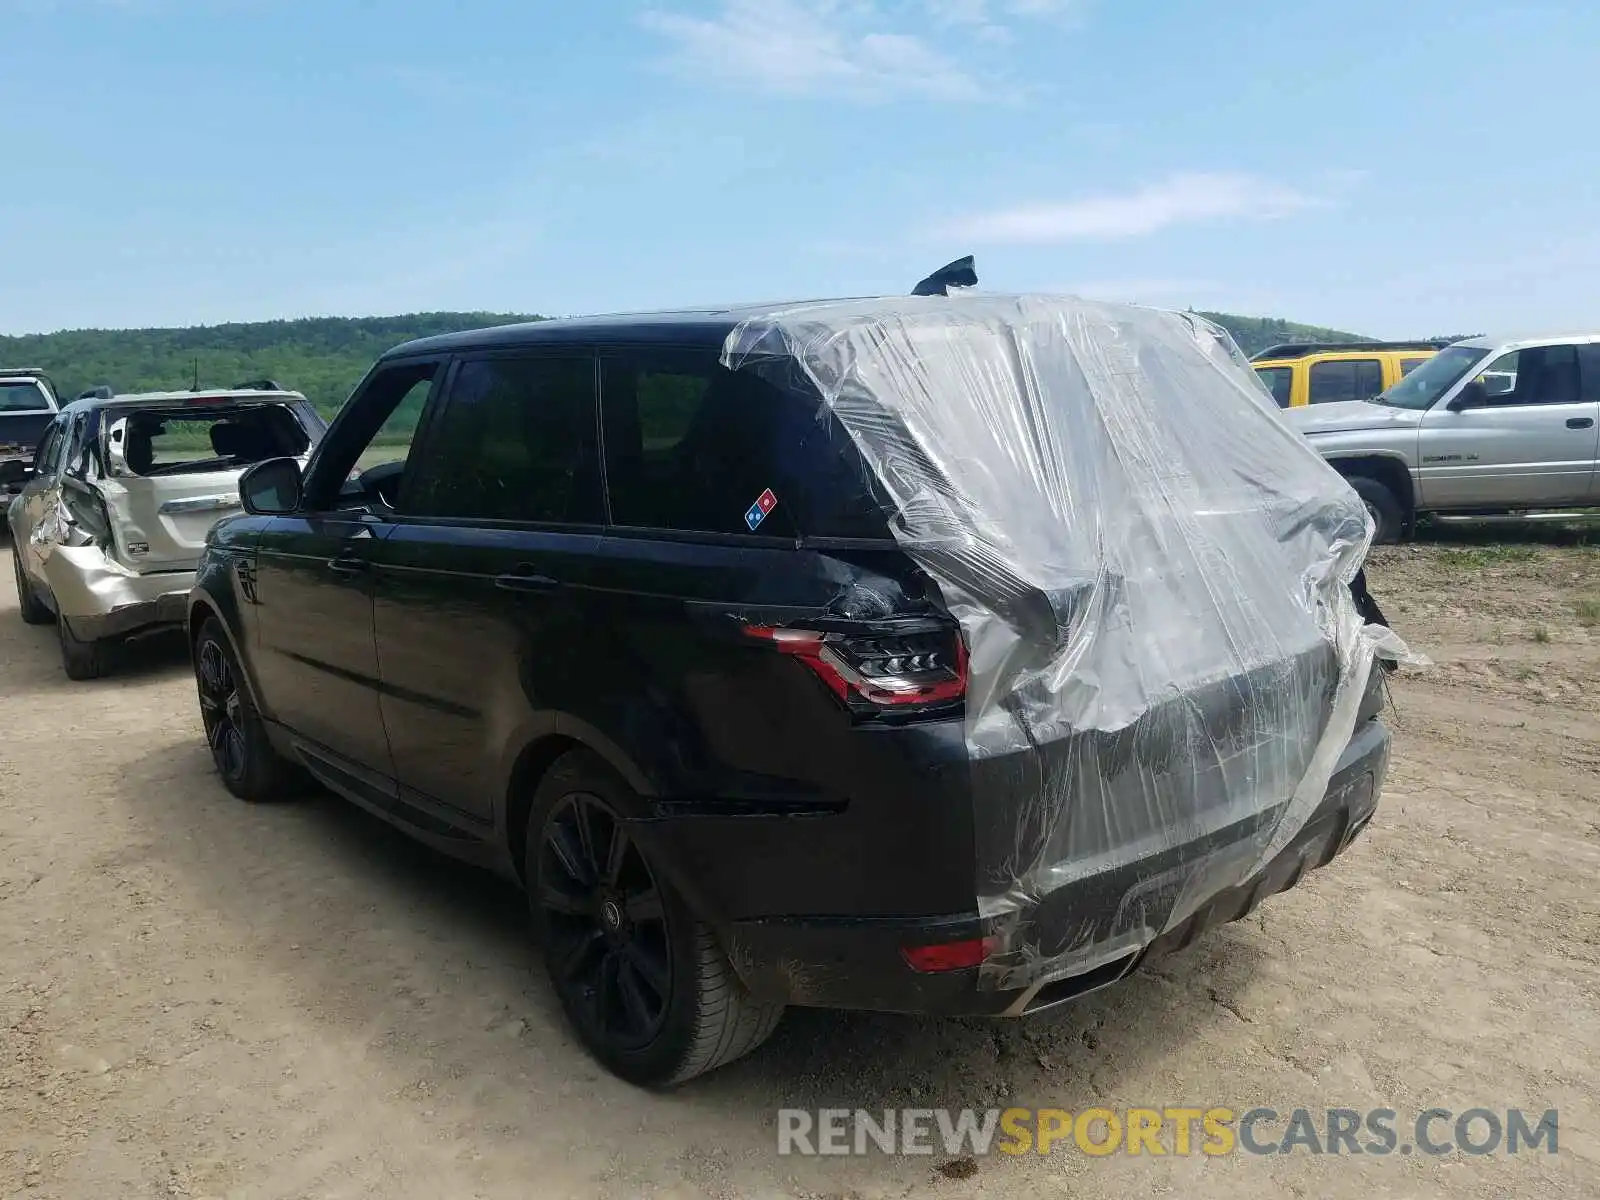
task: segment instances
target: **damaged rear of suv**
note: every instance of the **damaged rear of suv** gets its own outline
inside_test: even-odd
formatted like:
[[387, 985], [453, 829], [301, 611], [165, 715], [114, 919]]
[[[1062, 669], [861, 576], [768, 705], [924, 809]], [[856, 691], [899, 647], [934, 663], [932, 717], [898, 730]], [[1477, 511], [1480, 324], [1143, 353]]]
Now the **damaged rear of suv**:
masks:
[[65, 407], [44, 426], [29, 479], [8, 507], [20, 614], [30, 624], [56, 623], [65, 672], [74, 680], [103, 675], [113, 646], [124, 639], [183, 624], [188, 592], [205, 535], [216, 520], [239, 510], [238, 480], [248, 465], [286, 455], [304, 458], [325, 426], [304, 396], [265, 381], [235, 389], [87, 396]]
[[[1365, 622], [1351, 593], [1372, 531], [1356, 494], [1281, 421], [1225, 332], [1193, 316], [1050, 297], [934, 296], [543, 322], [410, 342], [381, 359], [309, 462], [258, 465], [240, 485], [247, 512], [212, 531], [189, 617], [201, 709], [222, 780], [248, 800], [283, 789], [292, 764], [439, 849], [491, 865], [523, 883], [556, 994], [584, 1042], [610, 1069], [644, 1084], [675, 1083], [738, 1056], [767, 1036], [784, 1004], [957, 1014], [1024, 1015], [1105, 984], [1294, 883], [1341, 852], [1371, 818], [1388, 763], [1378, 655], [1401, 652], [1392, 635]], [[409, 411], [395, 461], [357, 476]]]

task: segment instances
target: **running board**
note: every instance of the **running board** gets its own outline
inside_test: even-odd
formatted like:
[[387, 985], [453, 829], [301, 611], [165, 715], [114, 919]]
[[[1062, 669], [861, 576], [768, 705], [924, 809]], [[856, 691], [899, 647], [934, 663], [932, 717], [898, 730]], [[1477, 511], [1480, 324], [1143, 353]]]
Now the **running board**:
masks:
[[1504, 512], [1489, 514], [1460, 514], [1456, 515], [1432, 514], [1430, 519], [1441, 524], [1464, 525], [1516, 522], [1568, 522], [1575, 523], [1600, 522], [1600, 509], [1575, 509], [1571, 510], [1517, 512]]

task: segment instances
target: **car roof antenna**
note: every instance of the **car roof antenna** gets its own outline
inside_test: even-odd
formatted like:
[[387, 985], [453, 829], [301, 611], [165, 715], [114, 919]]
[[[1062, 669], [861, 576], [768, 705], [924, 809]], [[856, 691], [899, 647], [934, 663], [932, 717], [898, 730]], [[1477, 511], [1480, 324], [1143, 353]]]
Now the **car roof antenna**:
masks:
[[912, 290], [912, 296], [947, 296], [951, 287], [962, 288], [975, 286], [978, 282], [973, 255], [968, 255], [951, 262], [920, 281]]

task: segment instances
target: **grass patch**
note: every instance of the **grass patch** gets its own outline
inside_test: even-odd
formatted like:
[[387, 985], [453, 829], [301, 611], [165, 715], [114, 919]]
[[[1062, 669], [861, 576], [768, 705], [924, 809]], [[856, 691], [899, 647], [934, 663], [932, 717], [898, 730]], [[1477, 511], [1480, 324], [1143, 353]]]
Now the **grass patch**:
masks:
[[1577, 619], [1580, 625], [1590, 628], [1600, 625], [1600, 598], [1587, 598], [1576, 601], [1574, 606]]
[[1548, 644], [1552, 640], [1551, 635], [1548, 629], [1542, 626], [1534, 629], [1531, 635], [1533, 641], [1542, 644]]
[[1444, 548], [1439, 551], [1441, 560], [1447, 565], [1472, 569], [1534, 561], [1541, 557], [1542, 549], [1536, 546], [1513, 544], [1487, 544], [1489, 545], [1457, 548]]

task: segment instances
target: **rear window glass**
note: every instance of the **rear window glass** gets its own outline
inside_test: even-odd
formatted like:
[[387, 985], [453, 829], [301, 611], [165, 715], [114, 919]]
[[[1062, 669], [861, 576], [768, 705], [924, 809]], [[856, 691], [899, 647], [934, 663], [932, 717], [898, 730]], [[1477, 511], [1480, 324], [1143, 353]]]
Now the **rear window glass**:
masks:
[[616, 525], [702, 532], [794, 536], [887, 538], [884, 510], [853, 445], [831, 415], [799, 383], [783, 384], [748, 370], [733, 372], [721, 366], [713, 352], [662, 351], [606, 357], [602, 369], [602, 404], [611, 518]]
[[259, 404], [248, 406], [189, 406], [179, 409], [134, 411], [125, 417], [108, 414], [107, 426], [113, 458], [118, 452], [129, 474], [155, 476], [239, 469], [274, 457], [299, 457], [310, 448], [310, 438], [288, 405]]
[[40, 386], [30, 380], [25, 382], [10, 381], [0, 382], [0, 413], [8, 412], [49, 411], [48, 399]]
[[1402, 377], [1409, 374], [1415, 369], [1428, 361], [1428, 357], [1410, 357], [1400, 359], [1399, 365]]

